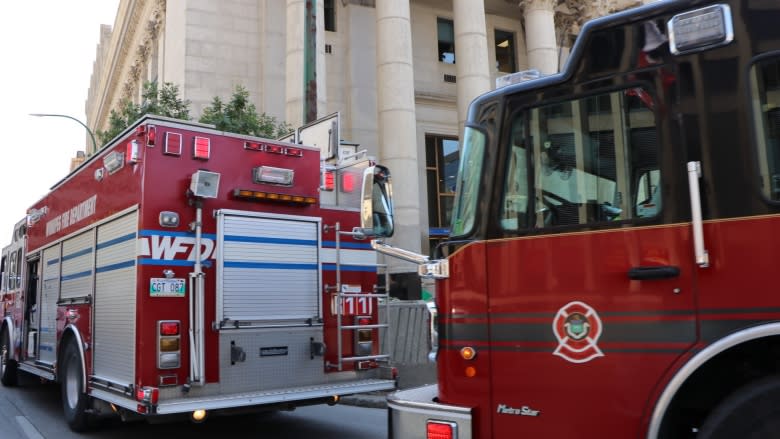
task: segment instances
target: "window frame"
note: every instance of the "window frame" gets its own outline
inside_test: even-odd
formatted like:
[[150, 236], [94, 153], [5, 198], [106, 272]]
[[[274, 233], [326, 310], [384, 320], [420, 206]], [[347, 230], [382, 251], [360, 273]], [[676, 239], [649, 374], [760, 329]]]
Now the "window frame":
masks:
[[[639, 195], [637, 186], [643, 175], [649, 176], [647, 163], [633, 164], [630, 157], [637, 146], [631, 142], [632, 130], [645, 128], [641, 126], [632, 126], [630, 113], [637, 110], [633, 106], [624, 100], [622, 117], [628, 118], [621, 122], [622, 142], [625, 142], [624, 179], [623, 185], [628, 185], [628, 200], [624, 200], [621, 205], [630, 208], [629, 217], [608, 221], [586, 221], [573, 224], [538, 226], [537, 221], [538, 187], [538, 161], [534, 156], [540, 152], [535, 151], [533, 145], [527, 146], [533, 135], [531, 112], [566, 104], [580, 103], [580, 108], [587, 118], [601, 115], [605, 112], [588, 112], [588, 100], [594, 98], [599, 99], [603, 96], [616, 96], [639, 87], [652, 96], [653, 102], [658, 103], [658, 97], [653, 87], [646, 83], [633, 83], [619, 87], [597, 90], [563, 99], [544, 100], [508, 109], [507, 123], [503, 131], [503, 168], [496, 182], [498, 196], [495, 211], [495, 225], [502, 235], [510, 235], [533, 233], [555, 233], [563, 229], [571, 229], [617, 227], [627, 224], [654, 222], [662, 218], [663, 204], [659, 198], [660, 207], [651, 216], [641, 217], [637, 215], [638, 210], [636, 206], [639, 201], [634, 199]], [[517, 142], [513, 142], [512, 131], [519, 117], [522, 121], [527, 174], [526, 179], [526, 189], [525, 224], [521, 225], [518, 218], [516, 228], [507, 227], [504, 217], [507, 213], [505, 204], [507, 200], [511, 157]], [[659, 116], [656, 105], [652, 108], [645, 106], [645, 110], [652, 118], [652, 127], [658, 139], [661, 138]], [[655, 157], [653, 169], [661, 173], [661, 145], [657, 141], [653, 153]], [[581, 137], [590, 139], [591, 134], [601, 131], [589, 125], [586, 133], [579, 133]], [[611, 127], [615, 127], [615, 112], [610, 110]], [[617, 145], [612, 144], [611, 148], [616, 151]], [[570, 116], [563, 114], [558, 116], [565, 118]]]
[[[436, 27], [437, 31], [437, 59], [439, 63], [450, 64], [454, 65], [456, 63], [455, 44], [455, 31], [454, 20], [442, 17], [437, 17]], [[451, 41], [442, 40], [442, 34], [440, 26], [448, 24], [451, 32]], [[451, 51], [444, 51], [441, 47], [449, 43]], [[445, 55], [449, 53], [452, 53], [452, 61], [448, 62]]]

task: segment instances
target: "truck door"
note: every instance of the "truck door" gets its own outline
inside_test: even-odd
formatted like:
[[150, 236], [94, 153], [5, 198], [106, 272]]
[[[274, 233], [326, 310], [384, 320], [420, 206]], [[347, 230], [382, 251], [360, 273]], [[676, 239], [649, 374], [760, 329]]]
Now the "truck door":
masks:
[[503, 239], [488, 241], [486, 266], [489, 292], [493, 430], [496, 437], [575, 437], [583, 431], [603, 430], [609, 418], [610, 437], [636, 437], [647, 403], [667, 370], [689, 351], [697, 340], [694, 279], [695, 271], [690, 225], [676, 218], [686, 207], [688, 195], [684, 161], [680, 158], [678, 132], [667, 113], [672, 91], [662, 88], [662, 72], [660, 68], [644, 83], [630, 76], [621, 79], [620, 84], [637, 84], [550, 103], [541, 102], [531, 107], [508, 103], [511, 126], [504, 130], [508, 144], [506, 170], [497, 172], [501, 194], [497, 227]]
[[220, 340], [220, 382], [224, 391], [259, 390], [311, 384], [324, 376], [322, 357], [312, 355], [312, 344], [323, 342], [320, 253], [321, 243], [320, 222], [318, 218], [236, 211], [217, 211], [217, 302], [216, 311]]

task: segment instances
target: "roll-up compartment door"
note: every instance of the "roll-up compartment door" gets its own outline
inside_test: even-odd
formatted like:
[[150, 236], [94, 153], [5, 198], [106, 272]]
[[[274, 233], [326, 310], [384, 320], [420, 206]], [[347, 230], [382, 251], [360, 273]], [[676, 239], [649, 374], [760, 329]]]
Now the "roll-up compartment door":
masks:
[[259, 216], [248, 212], [244, 214], [235, 213], [218, 215], [218, 279], [217, 316], [219, 321], [258, 322], [280, 321], [303, 322], [321, 317], [320, 284], [320, 223], [319, 218], [278, 216]]

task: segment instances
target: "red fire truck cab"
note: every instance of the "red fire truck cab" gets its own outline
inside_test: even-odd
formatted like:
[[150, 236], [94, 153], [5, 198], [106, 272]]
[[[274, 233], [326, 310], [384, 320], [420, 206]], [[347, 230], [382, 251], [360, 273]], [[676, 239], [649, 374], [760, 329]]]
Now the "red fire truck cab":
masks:
[[[584, 26], [562, 73], [507, 85], [474, 100], [461, 141], [460, 170], [449, 239], [438, 246], [431, 260], [394, 251], [384, 242], [374, 241], [378, 250], [421, 262], [421, 275], [436, 278], [437, 385], [395, 392], [388, 397], [391, 439], [546, 438], [776, 438], [780, 429], [780, 288], [773, 285], [780, 249], [780, 2], [755, 0], [663, 0], [592, 21]], [[386, 187], [366, 209], [393, 205]], [[376, 227], [376, 238], [389, 235]], [[384, 176], [374, 185], [387, 186]]]
[[388, 357], [378, 346], [380, 300], [387, 297], [378, 281], [375, 252], [351, 230], [359, 224], [360, 177], [370, 163], [364, 152], [344, 153], [333, 147], [320, 147], [220, 132], [209, 126], [147, 115], [52, 188], [14, 228], [12, 243], [2, 251], [2, 324], [0, 332], [0, 379], [4, 385], [14, 385], [21, 371], [61, 383], [65, 417], [73, 430], [85, 430], [94, 415], [117, 413], [126, 417], [166, 418], [186, 415], [199, 422], [208, 414], [242, 410], [288, 409], [300, 405], [338, 402], [340, 395], [394, 388], [395, 383], [385, 367]]

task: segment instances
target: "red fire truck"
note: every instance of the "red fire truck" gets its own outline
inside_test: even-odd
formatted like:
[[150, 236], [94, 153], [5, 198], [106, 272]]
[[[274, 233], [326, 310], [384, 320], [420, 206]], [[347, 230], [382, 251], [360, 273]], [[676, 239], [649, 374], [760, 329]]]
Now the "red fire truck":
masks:
[[61, 383], [64, 414], [72, 430], [84, 430], [98, 415], [117, 413], [125, 419], [152, 418], [163, 420], [185, 416], [200, 422], [208, 415], [237, 411], [290, 409], [302, 405], [338, 402], [340, 395], [395, 388], [395, 381], [378, 344], [380, 299], [387, 296], [378, 278], [375, 251], [351, 231], [359, 224], [360, 178], [370, 163], [365, 152], [338, 144], [337, 114], [299, 129], [289, 140], [297, 140], [311, 131], [327, 133], [320, 145], [278, 141], [221, 132], [210, 126], [154, 116], [144, 117], [53, 187], [15, 227], [12, 243], [2, 251], [2, 328], [0, 332], [0, 379], [4, 385], [15, 385], [20, 371]]
[[[562, 73], [504, 86], [474, 100], [463, 135], [457, 191], [449, 240], [438, 247], [430, 259], [398, 251], [377, 240], [376, 249], [420, 262], [422, 275], [436, 278], [438, 385], [399, 391], [389, 396], [390, 438], [486, 438], [776, 438], [780, 429], [780, 297], [772, 282], [780, 252], [780, 2], [756, 0], [659, 1], [593, 21], [584, 26]], [[365, 211], [392, 206], [385, 170], [377, 167], [376, 197]], [[379, 238], [390, 234], [378, 229], [372, 232]]]

